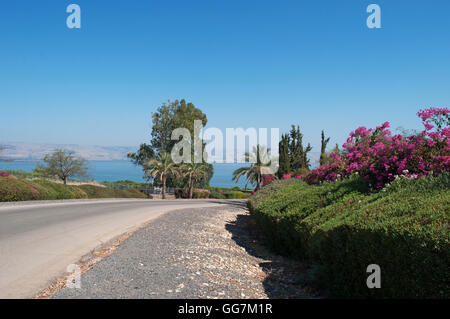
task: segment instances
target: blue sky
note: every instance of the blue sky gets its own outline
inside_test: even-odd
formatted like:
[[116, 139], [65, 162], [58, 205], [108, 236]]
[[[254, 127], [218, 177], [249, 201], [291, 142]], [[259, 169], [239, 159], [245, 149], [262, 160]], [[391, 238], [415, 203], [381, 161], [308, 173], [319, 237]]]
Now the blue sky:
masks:
[[[332, 137], [331, 144], [344, 142], [350, 131], [361, 125], [373, 127], [389, 120], [393, 127], [420, 128], [420, 123], [415, 114], [419, 108], [430, 106], [449, 106], [450, 97], [450, 0], [420, 1], [364, 1], [352, 0], [306, 1], [200, 0], [178, 1], [165, 0], [155, 1], [9, 1], [0, 5], [0, 102], [1, 114], [0, 141], [134, 146], [149, 139], [151, 114], [163, 101], [185, 98], [207, 113], [209, 125], [220, 128], [233, 127], [279, 127], [281, 132], [288, 130], [291, 124], [298, 124], [315, 151], [319, 151], [321, 129]], [[71, 2], [80, 5], [82, 12], [82, 28], [78, 30], [66, 28], [66, 8]], [[382, 29], [368, 29], [366, 25], [366, 8], [372, 2], [381, 6]]]

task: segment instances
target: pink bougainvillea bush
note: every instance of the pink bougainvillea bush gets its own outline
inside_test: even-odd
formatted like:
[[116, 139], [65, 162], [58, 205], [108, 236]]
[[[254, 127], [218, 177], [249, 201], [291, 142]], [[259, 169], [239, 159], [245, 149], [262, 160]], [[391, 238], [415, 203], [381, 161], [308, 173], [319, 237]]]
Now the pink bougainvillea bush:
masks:
[[277, 179], [275, 176], [266, 174], [267, 175], [262, 175], [261, 185], [257, 185], [256, 191], [260, 190], [263, 187], [270, 184]]
[[330, 164], [321, 166], [301, 178], [311, 184], [315, 184], [325, 181], [333, 181], [354, 174], [359, 174], [368, 180], [373, 187], [380, 188], [392, 181], [399, 175], [404, 175], [412, 177], [418, 177], [432, 174], [436, 176], [442, 172], [450, 170], [450, 110], [446, 108], [430, 108], [424, 110], [420, 110], [417, 114], [421, 119], [425, 129], [416, 135], [406, 136], [398, 134], [393, 136], [389, 130], [390, 124], [386, 122], [374, 129], [369, 129], [361, 126], [351, 133], [343, 147], [344, 151], [342, 156], [333, 153], [329, 156], [335, 160]]
[[3, 177], [8, 177], [11, 175], [4, 172], [0, 171], [0, 176]]

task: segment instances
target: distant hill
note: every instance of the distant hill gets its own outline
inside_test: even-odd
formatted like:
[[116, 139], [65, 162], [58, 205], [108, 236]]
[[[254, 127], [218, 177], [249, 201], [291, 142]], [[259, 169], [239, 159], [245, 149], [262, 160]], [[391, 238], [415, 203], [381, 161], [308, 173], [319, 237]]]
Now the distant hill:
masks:
[[[77, 155], [89, 160], [102, 160], [106, 161], [113, 160], [127, 160], [127, 153], [136, 151], [139, 147], [131, 147], [113, 146], [109, 147], [105, 146], [90, 146], [71, 144], [48, 144], [26, 143], [19, 143], [5, 142], [0, 144], [0, 148], [5, 148], [0, 153], [0, 159], [7, 160], [21, 159], [22, 160], [38, 160], [43, 158], [47, 154], [58, 148], [67, 149], [75, 151]], [[319, 164], [320, 152], [309, 152], [308, 157], [312, 168], [316, 168]]]
[[0, 157], [5, 160], [18, 159], [38, 160], [43, 158], [46, 154], [51, 152], [58, 148], [71, 150], [75, 152], [77, 156], [80, 156], [87, 160], [102, 160], [106, 161], [111, 160], [126, 160], [127, 153], [136, 151], [139, 147], [105, 146], [90, 146], [71, 144], [48, 144], [26, 143], [16, 143], [4, 142], [0, 144], [0, 148], [5, 148], [0, 152]]

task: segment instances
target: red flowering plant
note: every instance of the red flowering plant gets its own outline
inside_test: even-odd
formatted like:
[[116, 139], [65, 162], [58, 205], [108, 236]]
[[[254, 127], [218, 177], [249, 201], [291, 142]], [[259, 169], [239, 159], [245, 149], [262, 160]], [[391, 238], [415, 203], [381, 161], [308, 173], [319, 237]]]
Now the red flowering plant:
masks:
[[257, 186], [256, 191], [260, 189], [265, 186], [270, 184], [277, 179], [275, 176], [267, 174], [263, 175], [262, 174], [261, 184]]
[[305, 178], [308, 183], [315, 184], [325, 181], [334, 181], [343, 177], [356, 173], [369, 180], [370, 184], [376, 188], [381, 188], [386, 184], [392, 181], [399, 175], [413, 177], [424, 176], [430, 174], [437, 175], [444, 171], [450, 171], [450, 149], [449, 108], [430, 108], [425, 110], [420, 110], [417, 114], [422, 120], [425, 130], [418, 134], [409, 136], [397, 135], [392, 135], [389, 129], [390, 123], [386, 122], [375, 129], [368, 129], [364, 127], [360, 127], [354, 131], [343, 145], [345, 155], [341, 156], [333, 153], [329, 156], [335, 160], [330, 164], [324, 165], [314, 170]]
[[4, 172], [0, 171], [0, 176], [3, 177], [8, 177], [11, 175]]

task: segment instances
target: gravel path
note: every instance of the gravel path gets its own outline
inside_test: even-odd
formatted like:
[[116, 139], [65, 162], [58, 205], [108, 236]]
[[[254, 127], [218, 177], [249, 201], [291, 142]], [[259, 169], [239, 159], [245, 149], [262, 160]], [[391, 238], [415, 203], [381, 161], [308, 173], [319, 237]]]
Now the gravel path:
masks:
[[66, 288], [55, 293], [52, 298], [242, 298], [309, 298], [315, 296], [314, 292], [295, 283], [299, 273], [304, 269], [302, 265], [270, 254], [261, 246], [251, 230], [249, 215], [240, 202], [235, 205], [227, 205], [223, 207], [179, 210], [163, 216], [136, 232], [122, 243], [112, 255], [106, 257], [81, 276], [81, 288]]

